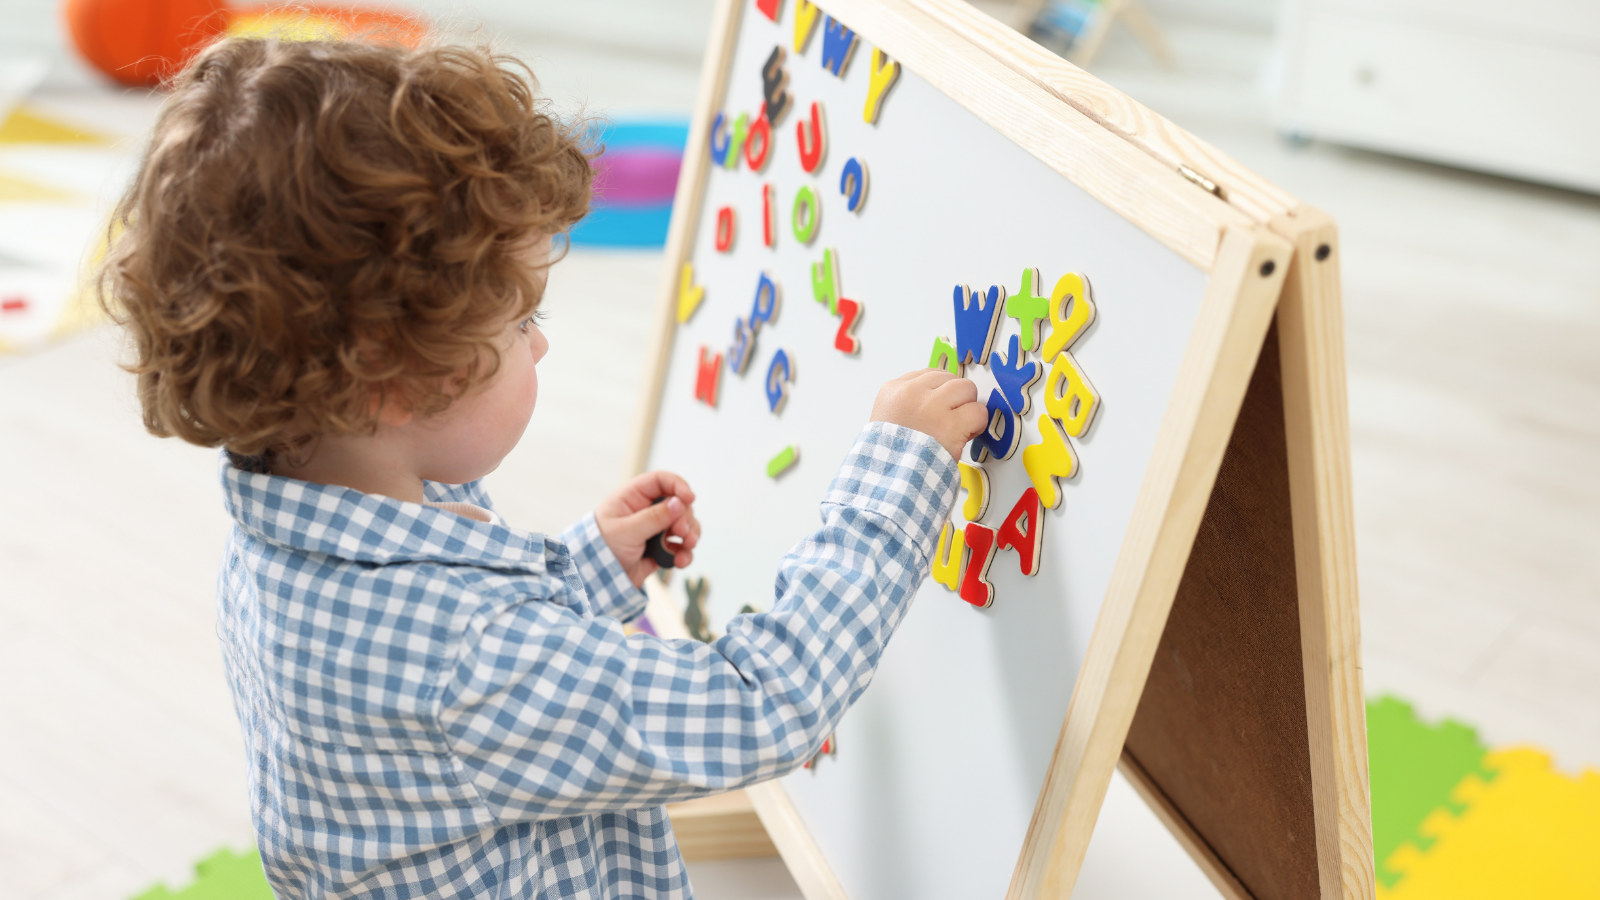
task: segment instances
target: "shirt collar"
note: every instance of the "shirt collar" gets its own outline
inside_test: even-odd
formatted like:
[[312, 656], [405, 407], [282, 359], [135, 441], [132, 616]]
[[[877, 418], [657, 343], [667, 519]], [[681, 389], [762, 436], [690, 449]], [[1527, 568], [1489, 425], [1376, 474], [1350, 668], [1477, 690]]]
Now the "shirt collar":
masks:
[[251, 473], [234, 467], [225, 453], [220, 454], [219, 472], [226, 510], [242, 530], [264, 541], [289, 548], [359, 562], [379, 564], [432, 561], [543, 574], [549, 565], [563, 566], [569, 559], [565, 545], [536, 533], [523, 532], [498, 524], [482, 523], [439, 508], [366, 493], [340, 486], [318, 484], [280, 476]]

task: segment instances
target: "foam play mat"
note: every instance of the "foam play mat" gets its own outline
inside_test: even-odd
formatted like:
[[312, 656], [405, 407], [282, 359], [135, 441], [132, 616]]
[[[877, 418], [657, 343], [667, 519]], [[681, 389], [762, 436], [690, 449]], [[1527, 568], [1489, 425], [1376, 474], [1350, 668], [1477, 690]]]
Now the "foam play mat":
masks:
[[109, 200], [131, 164], [131, 153], [109, 136], [97, 134], [22, 103], [0, 114], [0, 354], [40, 346], [103, 318], [93, 298], [84, 289], [83, 278], [103, 238]]
[[1600, 900], [1600, 771], [1589, 767], [1574, 775], [1553, 769], [1549, 755], [1528, 746], [1489, 750], [1468, 726], [1448, 720], [1432, 725], [1420, 720], [1409, 705], [1390, 696], [1369, 702], [1368, 719], [1375, 857], [1378, 861], [1378, 900]]

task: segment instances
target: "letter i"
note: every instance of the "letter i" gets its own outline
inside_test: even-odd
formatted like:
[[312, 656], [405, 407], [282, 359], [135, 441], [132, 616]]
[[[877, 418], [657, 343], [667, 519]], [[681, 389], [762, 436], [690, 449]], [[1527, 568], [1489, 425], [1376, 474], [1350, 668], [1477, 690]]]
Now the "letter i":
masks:
[[770, 248], [775, 248], [777, 232], [777, 208], [775, 188], [770, 183], [763, 186], [763, 237], [765, 245]]

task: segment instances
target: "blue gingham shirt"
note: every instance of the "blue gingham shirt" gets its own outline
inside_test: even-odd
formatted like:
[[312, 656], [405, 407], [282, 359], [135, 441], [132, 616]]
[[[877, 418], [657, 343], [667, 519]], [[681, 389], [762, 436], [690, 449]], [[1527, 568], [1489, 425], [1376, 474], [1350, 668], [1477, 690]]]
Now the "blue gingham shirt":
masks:
[[[937, 534], [953, 503], [958, 476], [955, 462], [931, 437], [897, 426], [874, 422], [863, 430], [821, 502], [822, 527], [797, 545], [778, 567], [772, 612], [735, 618], [714, 644], [624, 634], [622, 625], [646, 606], [588, 516], [555, 539], [392, 498], [241, 470], [221, 460], [225, 502], [235, 522], [220, 575], [219, 632], [249, 757], [249, 793], [265, 872], [279, 898], [690, 898], [691, 891], [663, 804], [724, 791], [786, 774], [809, 758], [868, 684], [890, 636], [927, 572]], [[480, 485], [428, 484], [427, 499], [492, 506]]]

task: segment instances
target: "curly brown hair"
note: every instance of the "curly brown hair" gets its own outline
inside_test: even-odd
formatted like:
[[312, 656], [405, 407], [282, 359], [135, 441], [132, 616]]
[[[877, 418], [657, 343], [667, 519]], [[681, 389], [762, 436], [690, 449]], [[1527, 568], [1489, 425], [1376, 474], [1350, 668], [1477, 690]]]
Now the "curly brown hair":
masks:
[[399, 396], [418, 415], [434, 414], [498, 369], [496, 341], [508, 321], [536, 309], [542, 284], [523, 256], [531, 241], [566, 230], [588, 212], [594, 151], [582, 128], [551, 115], [526, 65], [486, 49], [456, 47], [405, 48], [361, 43], [225, 39], [201, 53], [175, 80], [140, 171], [113, 218], [111, 247], [100, 279], [102, 303], [132, 335], [144, 423], [151, 432], [246, 455], [272, 454], [304, 446], [321, 434], [371, 433], [380, 403]]

